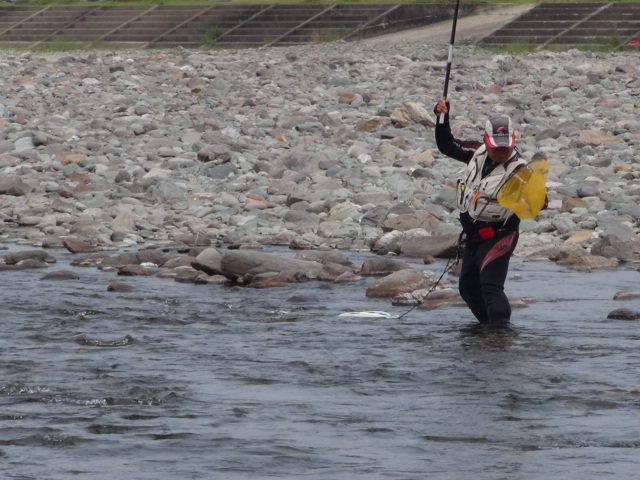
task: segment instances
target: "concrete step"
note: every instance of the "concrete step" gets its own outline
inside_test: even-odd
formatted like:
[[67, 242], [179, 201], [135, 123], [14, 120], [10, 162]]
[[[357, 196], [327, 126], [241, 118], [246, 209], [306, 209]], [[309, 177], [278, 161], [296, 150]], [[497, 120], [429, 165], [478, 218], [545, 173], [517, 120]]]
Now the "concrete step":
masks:
[[274, 39], [275, 35], [267, 35], [255, 33], [253, 34], [248, 34], [239, 36], [231, 35], [226, 36], [218, 40], [215, 44], [230, 44], [228, 43], [236, 44], [243, 43], [241, 44], [250, 43], [260, 45], [262, 45]]
[[0, 20], [4, 23], [16, 23], [21, 21], [27, 18], [36, 12], [19, 12], [8, 14], [7, 15], [3, 11], [0, 15]]
[[286, 33], [288, 31], [299, 25], [299, 22], [285, 22], [283, 21], [276, 24], [269, 22], [250, 26], [248, 25], [235, 29], [231, 34], [236, 36], [249, 35], [259, 32], [261, 34], [274, 35]]
[[85, 17], [84, 21], [91, 22], [96, 22], [107, 21], [111, 22], [115, 21], [119, 21], [123, 23], [131, 21], [135, 19], [137, 15], [142, 12], [133, 12], [129, 14], [125, 14], [121, 12], [115, 13], [103, 14], [99, 12], [90, 14]]
[[594, 45], [603, 45], [608, 44], [611, 34], [606, 35], [598, 35], [582, 36], [584, 35], [571, 36], [569, 35], [560, 37], [551, 41], [548, 45], [565, 45], [565, 44], [577, 46]]
[[163, 30], [167, 30], [175, 27], [176, 23], [175, 21], [169, 21], [165, 20], [159, 21], [142, 20], [129, 23], [122, 28], [129, 29], [152, 29], [156, 30], [160, 29]]
[[87, 20], [76, 23], [68, 28], [72, 29], [94, 29], [101, 30], [110, 29], [119, 26], [123, 25], [123, 21], [119, 19], [114, 19], [112, 20], [107, 20], [93, 21]]
[[482, 43], [485, 45], [498, 46], [505, 45], [520, 44], [539, 45], [547, 41], [550, 37], [546, 35], [540, 36], [534, 36], [536, 35], [529, 36], [519, 34], [515, 35], [505, 35], [498, 37], [491, 36], [483, 39]]
[[231, 23], [238, 24], [248, 19], [252, 16], [258, 13], [261, 9], [259, 6], [254, 6], [249, 8], [226, 9], [223, 11], [211, 10], [203, 13], [186, 24], [188, 26], [197, 28], [202, 27], [206, 28], [217, 25], [221, 23]]
[[542, 3], [536, 6], [536, 10], [542, 12], [551, 12], [574, 11], [584, 11], [593, 12], [604, 6], [608, 6], [608, 2], [568, 2], [564, 3]]
[[584, 27], [579, 27], [581, 28], [576, 28], [566, 33], [572, 36], [587, 36], [592, 35], [609, 36], [616, 35], [625, 37], [636, 33], [640, 31], [640, 28], [617, 28], [613, 29], [609, 28], [600, 28], [600, 29]]
[[303, 31], [333, 30], [345, 29], [349, 29], [357, 26], [361, 24], [361, 22], [345, 21], [339, 21], [334, 22], [316, 22], [310, 23], [296, 30], [294, 33], [299, 33]]
[[175, 45], [184, 44], [200, 44], [203, 36], [203, 34], [199, 33], [190, 34], [183, 34], [167, 36], [158, 42], [158, 45], [177, 44]]
[[529, 29], [536, 29], [542, 27], [549, 29], [559, 30], [563, 30], [575, 25], [574, 21], [567, 20], [547, 21], [541, 23], [540, 21], [526, 21], [522, 21], [512, 22], [500, 30], [518, 28]]
[[0, 42], [4, 43], [7, 42], [35, 42], [41, 39], [47, 35], [41, 34], [28, 34], [9, 34], [0, 36]]
[[125, 42], [130, 42], [147, 43], [153, 39], [154, 35], [150, 35], [146, 33], [137, 33], [134, 31], [130, 32], [116, 32], [107, 36], [101, 41], [110, 42], [114, 42], [118, 43]]
[[525, 36], [529, 37], [533, 36], [546, 37], [551, 38], [549, 37], [554, 36], [562, 32], [564, 30], [559, 30], [552, 28], [524, 29], [514, 28], [505, 28], [491, 36], [495, 38], [510, 37]]
[[[362, 26], [391, 9], [394, 5], [352, 5], [338, 4], [321, 12], [315, 18], [311, 17], [288, 30], [281, 33], [279, 39], [277, 35], [273, 40], [277, 46], [334, 41], [340, 39], [353, 32], [358, 26]], [[266, 15], [262, 15], [255, 20], [262, 20]]]
[[494, 45], [513, 43], [547, 44], [556, 46], [572, 45], [577, 46], [607, 44], [616, 36], [624, 38], [640, 30], [640, 4], [622, 3], [599, 3], [540, 4], [495, 32], [488, 37], [482, 40], [481, 44]]
[[252, 41], [261, 41], [262, 43], [266, 43], [275, 40], [286, 32], [288, 30], [270, 29], [263, 29], [256, 30], [237, 33], [235, 30], [217, 39], [215, 43], [225, 43], [243, 41], [244, 38]]
[[[101, 5], [97, 3], [43, 7], [18, 5], [0, 6], [0, 41], [5, 45], [38, 41], [48, 36], [57, 39], [91, 41], [103, 41], [111, 45], [148, 46], [155, 42], [159, 45], [199, 45], [208, 32], [217, 29], [222, 35], [216, 43], [225, 48], [243, 48], [268, 44], [276, 40], [279, 46], [332, 40], [355, 33], [363, 37], [451, 19], [451, 4], [334, 4], [315, 4], [311, 2], [303, 4], [273, 5], [237, 4], [233, 3], [196, 5]], [[491, 40], [485, 39], [482, 43], [495, 45], [526, 42], [541, 44], [555, 37], [555, 42], [586, 44], [593, 42], [605, 43], [617, 35], [624, 41], [640, 32], [640, 2], [608, 3], [568, 2], [558, 4], [542, 3], [534, 7], [510, 24], [494, 33]], [[474, 12], [470, 5], [461, 5], [462, 12]]]

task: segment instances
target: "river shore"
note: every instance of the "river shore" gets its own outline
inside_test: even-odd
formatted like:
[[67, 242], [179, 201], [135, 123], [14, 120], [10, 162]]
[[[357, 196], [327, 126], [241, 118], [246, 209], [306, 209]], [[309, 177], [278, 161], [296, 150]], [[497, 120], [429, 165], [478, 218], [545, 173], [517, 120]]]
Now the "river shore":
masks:
[[[393, 241], [452, 235], [460, 231], [453, 202], [455, 179], [463, 165], [442, 156], [434, 144], [432, 107], [441, 94], [447, 46], [412, 44], [377, 45], [337, 43], [257, 50], [196, 52], [188, 50], [43, 53], [3, 52], [0, 115], [0, 199], [3, 242], [45, 248], [68, 247], [70, 239], [98, 250], [145, 247], [184, 249], [197, 247], [287, 245], [297, 248], [369, 251], [382, 248], [391, 234]], [[450, 87], [454, 135], [479, 139], [486, 117], [497, 112], [511, 115], [518, 131], [518, 145], [527, 158], [541, 152], [549, 157], [549, 207], [537, 219], [524, 221], [518, 255], [529, 255], [544, 248], [570, 244], [582, 252], [605, 256], [615, 263], [635, 261], [638, 253], [627, 247], [637, 240], [637, 221], [640, 217], [638, 175], [640, 74], [633, 54], [583, 52], [496, 54], [471, 46], [456, 47]]]

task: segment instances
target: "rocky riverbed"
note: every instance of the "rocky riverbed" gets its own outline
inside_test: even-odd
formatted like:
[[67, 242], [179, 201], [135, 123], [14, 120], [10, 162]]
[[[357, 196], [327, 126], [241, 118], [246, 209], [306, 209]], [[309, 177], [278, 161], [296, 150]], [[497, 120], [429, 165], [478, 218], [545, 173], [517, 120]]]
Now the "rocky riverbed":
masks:
[[[338, 43], [255, 50], [198, 52], [189, 50], [43, 53], [1, 52], [0, 161], [1, 242], [42, 250], [34, 255], [4, 258], [4, 269], [51, 265], [45, 249], [64, 248], [84, 256], [78, 261], [104, 268], [128, 269], [122, 274], [159, 274], [198, 283], [231, 281], [262, 286], [276, 286], [308, 278], [346, 282], [361, 274], [363, 265], [350, 265], [345, 251], [367, 251], [429, 260], [450, 254], [460, 231], [453, 202], [455, 180], [463, 165], [439, 154], [434, 142], [432, 107], [442, 93], [447, 54], [446, 46]], [[496, 54], [469, 45], [456, 47], [450, 86], [453, 134], [462, 138], [480, 138], [486, 116], [500, 112], [511, 116], [518, 131], [518, 145], [526, 157], [543, 152], [549, 159], [549, 206], [537, 219], [524, 221], [517, 255], [559, 261], [584, 269], [634, 264], [640, 257], [638, 238], [640, 176], [640, 75], [636, 54], [583, 52]], [[300, 250], [297, 267], [289, 260], [278, 266], [257, 251], [267, 244]], [[368, 267], [370, 274], [384, 274], [399, 268], [382, 264]], [[413, 290], [426, 287], [422, 279], [403, 278]]]

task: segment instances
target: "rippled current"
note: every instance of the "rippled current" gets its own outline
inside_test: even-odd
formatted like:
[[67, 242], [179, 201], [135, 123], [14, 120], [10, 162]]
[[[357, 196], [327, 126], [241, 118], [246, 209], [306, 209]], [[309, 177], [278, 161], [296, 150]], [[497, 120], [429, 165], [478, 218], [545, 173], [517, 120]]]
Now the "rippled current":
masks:
[[[637, 289], [640, 272], [629, 270], [574, 272], [553, 263], [513, 261], [507, 289], [510, 296], [537, 299], [528, 308], [514, 311], [514, 330], [508, 334], [478, 333], [467, 310], [456, 306], [428, 312], [415, 310], [401, 319], [338, 317], [351, 310], [382, 310], [401, 315], [407, 307], [392, 307], [387, 299], [369, 300], [363, 295], [372, 278], [352, 284], [307, 283], [267, 290], [184, 284], [165, 279], [136, 277], [124, 280], [137, 288], [129, 293], [107, 292], [107, 284], [124, 279], [92, 268], [69, 267], [73, 254], [56, 250], [57, 264], [45, 270], [0, 272], [3, 307], [0, 338], [0, 478], [25, 480], [304, 479], [316, 480], [503, 479], [636, 479], [640, 439], [640, 327], [638, 321], [607, 320], [607, 313], [621, 307], [640, 310], [640, 300], [612, 301], [616, 291]], [[44, 272], [69, 268], [80, 274], [80, 281], [41, 281]], [[444, 263], [422, 267], [441, 273]], [[353, 255], [354, 264], [366, 257]]]

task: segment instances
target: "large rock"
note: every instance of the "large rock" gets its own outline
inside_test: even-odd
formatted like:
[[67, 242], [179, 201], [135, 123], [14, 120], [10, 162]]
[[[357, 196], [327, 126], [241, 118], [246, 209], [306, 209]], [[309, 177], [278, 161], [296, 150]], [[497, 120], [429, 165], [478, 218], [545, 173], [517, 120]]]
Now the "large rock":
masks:
[[7, 175], [0, 175], [0, 194], [15, 196], [20, 196], [28, 194], [34, 190], [30, 185], [22, 181], [20, 177]]
[[388, 275], [394, 272], [412, 268], [406, 262], [393, 258], [371, 258], [364, 261], [361, 268], [360, 274], [364, 276], [377, 276]]
[[426, 127], [434, 127], [435, 123], [428, 110], [423, 105], [412, 102], [405, 102], [403, 106], [393, 111], [390, 117], [395, 124], [401, 127], [407, 127], [416, 124], [424, 125]]
[[427, 287], [427, 282], [422, 272], [412, 269], [405, 269], [393, 273], [378, 280], [366, 289], [366, 298], [391, 298], [404, 293], [410, 292]]
[[572, 269], [589, 271], [589, 270], [601, 268], [613, 268], [619, 263], [615, 260], [601, 256], [591, 254], [580, 247], [575, 245], [562, 245], [548, 248], [544, 248], [527, 256], [527, 260], [532, 260], [547, 259], [567, 266]]
[[233, 250], [224, 254], [220, 264], [221, 273], [226, 277], [236, 282], [240, 281], [245, 277], [263, 275], [267, 274], [275, 276], [284, 272], [292, 272], [310, 279], [316, 279], [320, 278], [323, 272], [323, 265], [317, 262], [300, 260], [285, 258], [272, 254], [263, 252], [244, 250]]
[[221, 263], [223, 256], [216, 248], [207, 248], [199, 253], [191, 263], [191, 266], [195, 269], [203, 272], [209, 275], [218, 275], [222, 274]]
[[616, 235], [605, 235], [595, 242], [591, 249], [591, 254], [611, 259], [615, 259], [621, 262], [630, 262], [640, 260], [640, 239], [637, 237], [627, 240], [622, 240]]
[[431, 257], [441, 257], [448, 258], [455, 257], [458, 247], [459, 234], [450, 234], [448, 235], [438, 235], [432, 236], [428, 235], [420, 237], [416, 236], [405, 238], [401, 247], [401, 254], [408, 257], [428, 259]]
[[353, 267], [353, 263], [349, 259], [347, 254], [343, 252], [334, 250], [305, 250], [297, 253], [294, 259], [317, 262], [323, 264], [332, 263]]
[[382, 230], [388, 232], [393, 230], [406, 231], [414, 229], [423, 229], [428, 232], [433, 233], [441, 222], [439, 219], [427, 212], [422, 211], [413, 213], [397, 215], [393, 216], [389, 215], [382, 223]]
[[3, 262], [8, 265], [15, 265], [21, 262], [28, 260], [35, 260], [46, 263], [51, 264], [56, 263], [57, 259], [47, 252], [40, 250], [27, 250], [29, 251], [24, 251], [12, 253], [8, 254], [3, 257]]

